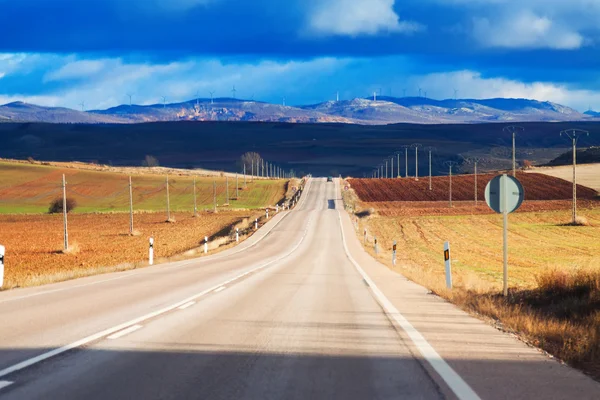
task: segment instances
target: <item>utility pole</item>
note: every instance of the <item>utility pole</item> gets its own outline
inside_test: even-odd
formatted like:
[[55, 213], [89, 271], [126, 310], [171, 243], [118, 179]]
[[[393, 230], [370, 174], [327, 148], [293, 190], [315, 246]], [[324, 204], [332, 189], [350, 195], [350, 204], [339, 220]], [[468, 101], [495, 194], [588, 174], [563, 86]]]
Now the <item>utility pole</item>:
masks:
[[418, 143], [411, 145], [411, 147], [415, 148], [415, 180], [419, 181], [418, 180], [418, 149], [423, 146], [422, 145]]
[[193, 191], [194, 209], [194, 217], [197, 217], [197, 204], [196, 185], [196, 177], [194, 177], [193, 184]]
[[247, 186], [246, 171], [246, 166], [245, 162], [243, 166], [244, 182], [244, 188], [248, 187]]
[[66, 190], [66, 179], [64, 173], [63, 176], [63, 181], [62, 185], [63, 193], [63, 213], [64, 235], [64, 251], [67, 251], [69, 247], [68, 240], [68, 232], [67, 211]]
[[228, 205], [229, 205], [229, 190], [228, 179], [228, 175], [226, 175], [226, 200], [225, 204]]
[[132, 179], [130, 175], [129, 177], [129, 190], [130, 210], [130, 228], [129, 226], [130, 235], [133, 235], [133, 229], [134, 231], [133, 222], [133, 208], [132, 189]]
[[436, 150], [435, 147], [434, 147], [429, 146], [424, 149], [427, 150], [429, 154], [429, 190], [432, 191], [432, 152]]
[[236, 174], [236, 200], [240, 199], [239, 198], [239, 176], [237, 172]]
[[503, 131], [507, 132], [512, 134], [512, 159], [513, 177], [516, 177], [516, 143], [515, 138], [517, 133], [525, 131], [524, 130], [524, 128], [519, 126], [508, 126], [503, 128]]
[[251, 181], [253, 181], [254, 175], [254, 160], [251, 160]]
[[474, 193], [475, 207], [479, 206], [478, 205], [478, 163], [482, 161], [482, 159], [478, 157], [471, 157], [467, 159], [465, 159], [469, 164], [473, 163], [474, 165]]
[[410, 148], [410, 145], [404, 145], [402, 146], [405, 150], [405, 177], [408, 178], [408, 148]]
[[400, 152], [398, 152], [396, 153], [397, 157], [397, 168], [398, 172], [397, 174], [397, 178], [401, 178], [400, 165]]
[[388, 176], [388, 160], [385, 160], [385, 177], [387, 180]]
[[394, 157], [392, 156], [390, 160], [391, 162], [391, 169], [390, 178], [393, 178], [394, 172]]
[[446, 160], [445, 165], [449, 166], [449, 207], [451, 208], [453, 207], [452, 202], [452, 167], [456, 165], [458, 165], [458, 163], [454, 161], [447, 161]]
[[213, 199], [214, 209], [213, 209], [216, 214], [217, 211], [217, 203], [216, 186], [216, 180], [213, 180]]
[[560, 135], [568, 137], [572, 142], [573, 171], [573, 189], [572, 212], [572, 222], [574, 226], [576, 224], [577, 214], [577, 192], [576, 159], [576, 148], [578, 139], [582, 136], [589, 136], [589, 132], [584, 130], [578, 129], [569, 129], [561, 132], [560, 131]]
[[171, 220], [170, 213], [170, 205], [169, 186], [169, 181], [168, 176], [167, 174], [166, 181], [166, 187], [167, 205], [167, 221], [169, 221]]

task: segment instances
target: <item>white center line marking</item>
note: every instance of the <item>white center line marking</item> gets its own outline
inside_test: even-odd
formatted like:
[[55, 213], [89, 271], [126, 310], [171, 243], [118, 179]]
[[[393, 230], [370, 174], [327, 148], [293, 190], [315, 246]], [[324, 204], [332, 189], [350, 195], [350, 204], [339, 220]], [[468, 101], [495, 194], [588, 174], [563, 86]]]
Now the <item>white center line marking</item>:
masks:
[[134, 325], [130, 327], [120, 331], [107, 337], [108, 339], [112, 340], [117, 339], [134, 332], [142, 328], [142, 326], [140, 325]]
[[214, 293], [218, 293], [226, 289], [226, 287], [222, 286], [221, 287], [215, 290]]
[[196, 303], [193, 301], [191, 301], [177, 308], [180, 310], [184, 310], [194, 305]]
[[283, 260], [288, 257], [296, 251], [304, 241], [307, 235], [313, 219], [312, 214], [306, 225], [306, 230], [298, 243], [288, 252], [278, 258], [256, 267], [217, 285], [203, 291], [191, 297], [172, 305], [150, 313], [113, 327], [102, 331], [61, 347], [54, 349], [1, 370], [0, 371], [0, 378], [24, 369], [43, 361], [51, 358], [63, 353], [103, 338], [136, 324], [143, 322], [174, 310], [179, 307], [191, 301], [196, 300], [212, 292], [223, 285], [227, 285], [248, 275], [255, 273]]
[[0, 390], [9, 386], [13, 384], [13, 382], [9, 381], [0, 381]]

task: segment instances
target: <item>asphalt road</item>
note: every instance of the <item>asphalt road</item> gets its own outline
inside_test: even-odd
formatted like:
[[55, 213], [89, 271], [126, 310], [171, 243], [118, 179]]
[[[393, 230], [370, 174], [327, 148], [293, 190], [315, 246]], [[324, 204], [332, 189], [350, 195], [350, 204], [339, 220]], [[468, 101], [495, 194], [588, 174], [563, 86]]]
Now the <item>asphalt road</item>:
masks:
[[445, 303], [369, 258], [361, 249], [349, 218], [340, 205], [338, 184], [316, 179], [310, 181], [297, 209], [277, 215], [253, 237], [234, 249], [201, 259], [156, 266], [140, 270], [82, 279], [49, 286], [0, 293], [0, 399], [255, 399], [528, 398], [600, 398], [599, 385], [583, 375], [544, 356]]

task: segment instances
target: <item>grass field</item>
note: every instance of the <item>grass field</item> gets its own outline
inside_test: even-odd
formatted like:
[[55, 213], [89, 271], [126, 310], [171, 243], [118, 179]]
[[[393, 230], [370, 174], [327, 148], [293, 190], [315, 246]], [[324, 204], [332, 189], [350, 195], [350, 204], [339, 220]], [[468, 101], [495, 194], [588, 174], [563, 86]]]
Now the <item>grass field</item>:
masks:
[[[524, 202], [522, 211], [509, 215], [509, 297], [502, 296], [503, 265], [502, 244], [502, 216], [489, 213], [484, 204], [474, 208], [473, 202], [457, 202], [453, 208], [449, 208], [447, 202], [429, 201], [381, 201], [362, 202], [354, 190], [342, 193], [346, 205], [356, 211], [359, 222], [358, 234], [362, 242], [364, 228], [368, 233], [367, 251], [386, 265], [464, 309], [489, 320], [500, 329], [516, 333], [523, 339], [538, 347], [600, 379], [600, 202], [596, 200], [581, 200], [578, 214], [587, 220], [586, 226], [571, 226], [570, 201], [561, 200]], [[454, 289], [446, 289], [443, 253], [445, 241], [450, 241]], [[392, 247], [394, 241], [398, 242], [397, 265], [392, 265]], [[374, 236], [378, 240], [379, 254], [374, 252]]]
[[[577, 166], [577, 179], [578, 183], [596, 190], [600, 192], [600, 164], [581, 164]], [[546, 167], [536, 168], [530, 172], [545, 174], [551, 176], [560, 178], [572, 182], [572, 177], [573, 171], [572, 166], [560, 166], [558, 167]]]
[[[67, 185], [67, 198], [74, 198], [78, 205], [74, 212], [120, 212], [129, 210], [129, 186], [128, 175], [116, 172], [103, 172], [84, 169], [67, 168], [0, 161], [0, 213], [38, 213], [47, 212], [49, 204], [54, 198], [61, 198], [62, 173], [66, 175]], [[247, 187], [244, 189], [244, 179], [241, 175], [238, 182], [239, 198], [236, 198], [236, 178], [228, 178], [229, 198], [229, 209], [252, 209], [275, 205], [285, 194], [287, 180], [247, 180]], [[140, 173], [132, 176], [134, 210], [155, 211], [166, 211], [166, 176]], [[193, 211], [193, 176], [169, 176], [170, 205], [173, 211]], [[217, 183], [217, 202], [220, 207], [226, 204], [227, 194], [226, 178], [220, 177], [214, 178], [198, 177], [196, 184], [198, 210], [213, 209], [213, 181]]]
[[75, 214], [69, 216], [69, 235], [70, 247], [76, 250], [71, 254], [63, 254], [63, 234], [62, 215], [0, 215], [0, 243], [6, 246], [6, 272], [4, 289], [31, 286], [114, 270], [132, 268], [146, 263], [148, 255], [148, 238], [152, 235], [155, 239], [155, 259], [171, 257], [200, 246], [205, 235], [210, 237], [247, 218], [253, 218], [263, 213], [259, 211], [224, 211], [216, 214], [205, 212], [200, 213], [198, 217], [194, 217], [189, 213], [173, 213], [176, 223], [165, 223], [165, 216], [161, 213], [142, 213], [134, 215], [135, 236], [129, 236], [129, 215], [121, 213], [107, 214]]

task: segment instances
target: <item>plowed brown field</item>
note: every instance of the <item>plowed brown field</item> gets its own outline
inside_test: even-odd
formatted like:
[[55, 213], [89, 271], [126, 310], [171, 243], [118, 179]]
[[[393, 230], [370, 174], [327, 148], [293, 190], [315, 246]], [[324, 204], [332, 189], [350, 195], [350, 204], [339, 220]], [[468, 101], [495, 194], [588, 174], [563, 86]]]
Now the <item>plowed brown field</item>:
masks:
[[0, 215], [0, 243], [6, 246], [6, 272], [4, 289], [48, 283], [101, 272], [104, 266], [108, 271], [122, 263], [121, 269], [133, 268], [135, 263], [143, 263], [147, 261], [148, 253], [148, 238], [152, 235], [155, 239], [155, 259], [170, 257], [200, 246], [204, 236], [211, 236], [245, 218], [254, 216], [256, 212], [241, 212], [228, 211], [215, 214], [203, 212], [196, 219], [189, 213], [172, 213], [176, 223], [165, 223], [165, 213], [143, 213], [134, 215], [135, 229], [140, 233], [137, 237], [127, 235], [129, 227], [129, 214], [77, 214], [69, 215], [69, 236], [71, 247], [78, 247], [80, 251], [73, 254], [65, 254], [61, 252], [63, 244], [63, 224], [61, 215]]
[[[432, 191], [429, 190], [428, 177], [417, 180], [413, 178], [389, 179], [349, 179], [350, 184], [362, 202], [416, 202], [447, 201], [449, 197], [449, 177], [432, 177]], [[570, 200], [572, 196], [572, 183], [562, 179], [542, 174], [518, 172], [517, 177], [524, 187], [525, 195], [525, 200]], [[474, 175], [457, 175], [452, 177], [452, 196], [454, 201], [474, 201], [474, 185], [475, 179]], [[483, 174], [478, 176], [478, 198], [483, 201], [486, 184], [497, 174]], [[584, 186], [578, 185], [577, 193], [579, 199], [595, 199], [599, 194], [594, 190]]]

